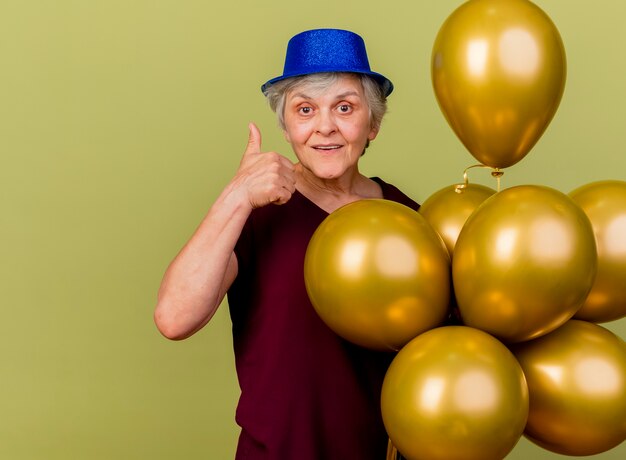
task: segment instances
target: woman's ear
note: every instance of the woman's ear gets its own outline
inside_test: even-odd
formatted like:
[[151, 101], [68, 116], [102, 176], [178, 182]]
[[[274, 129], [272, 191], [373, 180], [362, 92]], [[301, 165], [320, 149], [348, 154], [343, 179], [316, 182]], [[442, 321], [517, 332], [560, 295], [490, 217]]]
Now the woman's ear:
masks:
[[379, 127], [372, 127], [368, 135], [368, 140], [371, 141], [375, 139], [379, 131]]

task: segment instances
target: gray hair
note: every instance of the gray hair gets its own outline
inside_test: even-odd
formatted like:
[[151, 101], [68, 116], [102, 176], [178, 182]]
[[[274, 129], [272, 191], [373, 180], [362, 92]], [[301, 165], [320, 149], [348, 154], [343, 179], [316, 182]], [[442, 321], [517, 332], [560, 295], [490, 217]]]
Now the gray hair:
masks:
[[[311, 86], [313, 90], [321, 91], [327, 88], [336, 82], [343, 73], [330, 72], [328, 73], [317, 73], [297, 77], [293, 77], [274, 83], [265, 90], [265, 94], [271, 108], [277, 115], [280, 127], [285, 130], [284, 111], [286, 96], [289, 92], [303, 85]], [[359, 79], [362, 85], [369, 109], [370, 126], [375, 129], [379, 129], [383, 118], [387, 110], [387, 100], [380, 85], [370, 76], [363, 74], [349, 73], [349, 75], [354, 75]]]

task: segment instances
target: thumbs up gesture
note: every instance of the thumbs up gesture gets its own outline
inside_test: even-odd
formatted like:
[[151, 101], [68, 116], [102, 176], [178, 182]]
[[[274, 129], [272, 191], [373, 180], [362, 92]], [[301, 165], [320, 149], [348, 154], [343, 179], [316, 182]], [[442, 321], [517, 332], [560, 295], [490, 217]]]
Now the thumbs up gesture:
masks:
[[261, 146], [261, 134], [258, 128], [254, 123], [250, 123], [248, 142], [238, 170], [232, 183], [244, 191], [252, 208], [261, 207], [271, 203], [276, 204], [284, 204], [290, 199], [295, 190], [295, 168], [293, 163], [285, 157], [275, 152], [263, 152]]

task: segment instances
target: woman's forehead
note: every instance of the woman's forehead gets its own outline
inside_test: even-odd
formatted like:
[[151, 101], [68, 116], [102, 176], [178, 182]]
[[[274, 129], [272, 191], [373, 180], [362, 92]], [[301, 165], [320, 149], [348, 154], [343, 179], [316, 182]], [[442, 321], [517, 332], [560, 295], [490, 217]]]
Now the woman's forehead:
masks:
[[357, 76], [350, 74], [339, 74], [334, 79], [312, 80], [304, 79], [301, 83], [293, 87], [286, 96], [289, 98], [302, 97], [307, 98], [311, 98], [323, 96], [333, 97], [348, 96], [354, 96], [361, 97], [365, 94], [360, 80]]

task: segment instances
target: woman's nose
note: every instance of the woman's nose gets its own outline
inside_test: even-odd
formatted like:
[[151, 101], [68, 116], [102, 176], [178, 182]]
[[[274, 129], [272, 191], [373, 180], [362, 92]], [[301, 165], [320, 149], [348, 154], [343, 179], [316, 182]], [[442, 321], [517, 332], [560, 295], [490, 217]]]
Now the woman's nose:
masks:
[[334, 133], [336, 130], [336, 126], [334, 118], [332, 114], [329, 110], [322, 110], [318, 112], [316, 131], [323, 135], [328, 135]]

